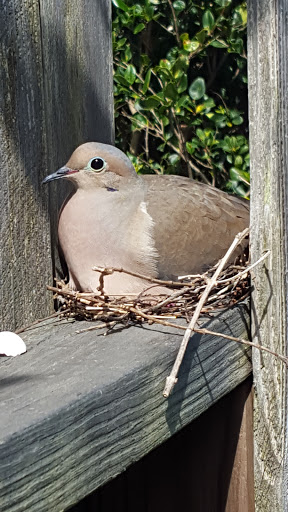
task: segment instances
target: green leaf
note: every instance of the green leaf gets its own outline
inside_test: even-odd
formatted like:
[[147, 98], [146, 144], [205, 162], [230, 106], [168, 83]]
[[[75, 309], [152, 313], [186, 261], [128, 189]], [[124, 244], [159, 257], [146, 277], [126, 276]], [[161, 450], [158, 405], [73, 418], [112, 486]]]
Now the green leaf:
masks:
[[127, 62], [131, 60], [132, 56], [132, 54], [130, 46], [127, 46], [125, 50], [125, 61]]
[[171, 67], [171, 62], [167, 59], [161, 59], [159, 63], [159, 67], [164, 69], [168, 69], [170, 70], [172, 66]]
[[160, 151], [163, 152], [164, 152], [164, 151], [166, 147], [166, 142], [165, 142], [161, 144], [156, 148]]
[[178, 97], [177, 91], [175, 87], [172, 83], [170, 83], [164, 88], [163, 92], [164, 96], [165, 97], [169, 99], [176, 100]]
[[213, 13], [209, 10], [206, 10], [203, 15], [202, 20], [202, 25], [204, 29], [211, 31], [214, 26], [215, 22]]
[[164, 116], [162, 116], [161, 119], [162, 123], [164, 127], [170, 124], [170, 121], [168, 117]]
[[116, 48], [117, 50], [124, 46], [127, 40], [127, 39], [123, 37], [123, 38], [118, 39], [117, 42]]
[[217, 4], [221, 7], [225, 7], [229, 5], [230, 4], [232, 0], [214, 0], [216, 4]]
[[205, 134], [203, 130], [201, 129], [197, 129], [196, 132], [197, 137], [202, 141], [204, 141], [206, 137], [205, 138]]
[[234, 164], [236, 167], [241, 167], [243, 163], [243, 160], [241, 156], [239, 155], [238, 155], [235, 157]]
[[243, 181], [242, 178], [242, 171], [234, 167], [231, 167], [230, 170], [230, 176], [231, 180]]
[[[130, 17], [134, 14], [136, 18], [137, 17], [141, 16], [143, 13], [143, 7], [139, 4], [134, 4], [133, 6], [129, 6], [130, 10]], [[134, 20], [135, 19], [131, 18], [130, 19], [134, 21]]]
[[224, 128], [226, 125], [226, 119], [227, 119], [226, 115], [216, 114], [212, 114], [213, 118], [212, 116], [213, 123], [214, 123], [216, 127], [220, 128]]
[[182, 42], [186, 40], [189, 40], [189, 34], [187, 33], [183, 33], [180, 35], [180, 39]]
[[153, 5], [150, 4], [150, 2], [146, 2], [145, 9], [146, 17], [147, 21], [150, 21], [152, 18], [154, 13], [154, 9]]
[[242, 124], [244, 120], [243, 121], [243, 117], [239, 115], [239, 116], [236, 117], [232, 119], [232, 123], [237, 126]]
[[209, 109], [215, 107], [215, 103], [213, 99], [214, 98], [209, 98], [209, 96], [207, 100], [205, 100], [204, 104], [206, 109]]
[[144, 54], [141, 54], [141, 65], [145, 68], [149, 66], [150, 64], [151, 63], [149, 58], [148, 55]]
[[210, 46], [218, 48], [227, 48], [228, 46], [224, 41], [220, 40], [215, 40], [210, 43]]
[[143, 30], [144, 28], [145, 30], [145, 24], [143, 23], [139, 23], [141, 24], [138, 24], [135, 28], [133, 32], [133, 34], [137, 34]]
[[235, 39], [237, 40], [231, 40], [230, 43], [230, 47], [228, 48], [228, 52], [231, 53], [235, 52], [241, 55], [243, 52], [243, 40], [240, 38]]
[[196, 114], [198, 114], [204, 111], [202, 110], [205, 110], [205, 105], [203, 104], [199, 104], [198, 106], [197, 104], [196, 111], [195, 110]]
[[146, 74], [144, 82], [142, 89], [143, 94], [147, 94], [146, 93], [148, 89], [150, 84], [151, 74], [151, 69], [149, 69]]
[[146, 118], [142, 115], [138, 113], [139, 114], [135, 114], [132, 119], [132, 123], [134, 130], [140, 130], [144, 128], [148, 125], [148, 122]]
[[206, 88], [205, 87], [205, 82], [203, 78], [201, 77], [199, 77], [195, 79], [190, 86], [188, 91], [191, 98], [195, 100], [199, 100], [200, 99], [204, 96]]
[[186, 148], [189, 154], [193, 155], [193, 152], [194, 154], [196, 147], [197, 149], [197, 145], [194, 144], [196, 143], [186, 142]]
[[187, 87], [187, 75], [185, 74], [184, 73], [178, 83], [177, 90], [178, 94], [180, 94], [185, 91], [186, 91]]
[[134, 66], [130, 64], [129, 64], [126, 69], [124, 73], [124, 77], [129, 84], [131, 85], [135, 82], [136, 74], [136, 70]]
[[120, 8], [121, 9], [126, 12], [128, 12], [129, 8], [124, 2], [123, 0], [112, 0], [112, 2], [115, 6], [116, 7]]
[[241, 197], [247, 198], [247, 194], [245, 191], [244, 187], [241, 185], [239, 185], [239, 182], [234, 180], [230, 180], [227, 184], [227, 187], [232, 189], [234, 193], [240, 196]]
[[177, 0], [173, 2], [173, 6], [175, 10], [179, 12], [184, 10], [186, 7], [186, 5], [184, 1], [180, 0]]
[[170, 154], [168, 159], [169, 159], [170, 164], [174, 165], [179, 162], [180, 158], [178, 154], [177, 153], [174, 153]]
[[144, 110], [148, 110], [153, 109], [159, 106], [160, 102], [160, 98], [158, 96], [154, 95], [155, 96], [151, 96], [146, 99], [142, 101], [141, 100], [141, 105]]
[[114, 82], [121, 84], [123, 86], [129, 86], [129, 84], [127, 80], [126, 80], [124, 76], [123, 76], [119, 73], [115, 73], [114, 78]]
[[195, 37], [199, 42], [201, 44], [203, 44], [207, 36], [207, 33], [205, 29], [203, 29], [197, 33]]
[[191, 52], [194, 52], [199, 48], [200, 44], [198, 41], [184, 40], [183, 42], [183, 46], [184, 50]]
[[192, 103], [188, 95], [181, 95], [179, 99], [176, 104], [176, 108], [180, 108], [183, 107], [187, 108], [191, 111], [193, 111], [189, 108], [192, 106]]
[[240, 14], [241, 18], [241, 23], [244, 25], [248, 24], [247, 23], [247, 7], [243, 5], [242, 5], [234, 9]]
[[179, 58], [176, 59], [173, 65], [172, 71], [175, 78], [178, 78], [181, 73], [182, 76], [183, 72], [187, 73], [187, 71], [189, 64], [189, 58], [185, 52], [185, 54], [181, 53], [180, 52]]
[[246, 143], [245, 143], [241, 146], [240, 151], [239, 151], [241, 155], [245, 154], [246, 153], [249, 151], [249, 148], [247, 144], [247, 140]]

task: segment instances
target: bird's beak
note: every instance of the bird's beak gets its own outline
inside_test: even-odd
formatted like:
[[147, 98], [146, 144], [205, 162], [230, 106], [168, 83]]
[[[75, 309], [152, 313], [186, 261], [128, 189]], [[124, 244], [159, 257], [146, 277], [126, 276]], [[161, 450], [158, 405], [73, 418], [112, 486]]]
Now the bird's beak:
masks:
[[68, 167], [64, 166], [65, 167], [62, 167], [52, 174], [48, 175], [42, 182], [42, 184], [44, 184], [54, 180], [60, 179], [66, 176], [68, 176], [77, 172], [79, 172], [79, 170], [72, 169]]

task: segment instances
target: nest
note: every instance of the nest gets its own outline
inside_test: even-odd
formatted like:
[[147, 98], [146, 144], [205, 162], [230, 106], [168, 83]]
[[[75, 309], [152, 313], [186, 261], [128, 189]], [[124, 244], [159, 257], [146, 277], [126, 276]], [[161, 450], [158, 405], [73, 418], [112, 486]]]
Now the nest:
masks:
[[[56, 281], [56, 286], [47, 288], [55, 293], [54, 297], [59, 301], [62, 314], [67, 317], [79, 320], [98, 321], [102, 323], [92, 328], [100, 328], [105, 326], [110, 329], [117, 323], [128, 325], [132, 323], [155, 322], [170, 326], [174, 320], [182, 318], [189, 323], [199, 302], [200, 297], [215, 273], [216, 265], [204, 273], [191, 276], [184, 276], [176, 282], [159, 280], [132, 273], [147, 280], [147, 289], [139, 295], [127, 296], [116, 296], [110, 297], [105, 294], [105, 275], [115, 272], [128, 272], [122, 269], [111, 268], [107, 269], [96, 267], [101, 273], [99, 295], [88, 293], [82, 293], [71, 290], [63, 281]], [[200, 319], [211, 316], [223, 309], [231, 308], [249, 295], [248, 262], [248, 256], [246, 251], [221, 272], [201, 311]], [[155, 286], [160, 285], [169, 287], [171, 295], [149, 295], [149, 291]], [[180, 327], [176, 323], [175, 327]]]
[[[179, 369], [192, 332], [216, 336], [238, 342], [268, 353], [278, 358], [288, 367], [288, 358], [256, 343], [231, 336], [227, 334], [213, 332], [199, 326], [199, 321], [220, 311], [232, 307], [249, 296], [250, 292], [249, 274], [250, 270], [264, 260], [270, 254], [269, 250], [257, 261], [248, 267], [248, 249], [244, 250], [234, 261], [233, 264], [228, 265], [235, 250], [246, 239], [243, 247], [247, 247], [247, 237], [250, 230], [246, 229], [238, 234], [222, 259], [214, 266], [201, 275], [183, 276], [176, 282], [163, 281], [127, 271], [119, 268], [93, 268], [100, 273], [98, 294], [74, 292], [62, 281], [57, 281], [55, 287], [46, 287], [55, 294], [61, 305], [61, 314], [69, 318], [94, 321], [92, 327], [77, 332], [106, 327], [111, 330], [117, 322], [128, 326], [132, 323], [156, 323], [184, 330], [185, 332], [171, 372], [167, 378], [163, 393], [163, 397], [168, 397], [176, 382]], [[110, 297], [105, 294], [105, 276], [115, 272], [125, 272], [146, 280], [151, 283], [146, 290], [137, 296]], [[149, 296], [149, 288], [160, 285], [170, 288], [170, 294], [165, 296]], [[185, 319], [185, 325], [181, 322], [175, 322], [179, 319]]]

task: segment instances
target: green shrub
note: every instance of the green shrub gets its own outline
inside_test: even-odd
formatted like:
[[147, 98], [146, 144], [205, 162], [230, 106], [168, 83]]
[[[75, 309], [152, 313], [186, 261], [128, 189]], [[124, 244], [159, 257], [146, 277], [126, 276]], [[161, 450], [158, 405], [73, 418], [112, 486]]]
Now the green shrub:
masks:
[[249, 154], [247, 135], [247, 85], [245, 48], [247, 13], [246, 2], [227, 0], [202, 1], [180, 0], [138, 0], [136, 4], [131, 0], [113, 0], [114, 93], [115, 99], [116, 144], [130, 156], [138, 172], [169, 173], [187, 175], [246, 197], [249, 193]]

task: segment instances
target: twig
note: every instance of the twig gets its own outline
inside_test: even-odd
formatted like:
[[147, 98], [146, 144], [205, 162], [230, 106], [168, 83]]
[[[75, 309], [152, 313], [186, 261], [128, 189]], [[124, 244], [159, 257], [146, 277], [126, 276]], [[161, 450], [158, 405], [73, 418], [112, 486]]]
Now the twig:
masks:
[[[63, 312], [63, 311], [58, 311], [44, 318], [40, 319], [39, 319], [28, 325], [24, 327], [18, 329], [14, 331], [16, 333], [14, 334], [19, 334], [23, 332], [32, 328], [38, 327], [38, 323], [39, 324], [44, 321], [54, 318], [64, 313]], [[68, 308], [64, 311], [66, 312], [68, 312]]]
[[256, 266], [270, 255], [270, 254], [271, 251], [269, 249], [266, 253], [255, 262], [244, 270], [234, 276], [231, 277], [223, 280], [220, 280], [216, 283], [221, 284], [222, 284], [234, 281], [235, 280], [237, 280], [249, 272]]
[[178, 298], [178, 299], [182, 297], [186, 292], [190, 292], [191, 290], [192, 289], [188, 286], [183, 288], [182, 289], [177, 291], [171, 295], [167, 298], [160, 302], [154, 306], [147, 308], [144, 311], [144, 312], [148, 310], [153, 312], [158, 310], [162, 307], [168, 304], [174, 300], [174, 299]]
[[203, 329], [199, 329], [195, 328], [194, 331], [201, 334], [205, 334], [210, 335], [217, 336], [237, 342], [243, 344], [250, 346], [257, 349], [261, 351], [264, 351], [278, 358], [283, 362], [284, 362], [287, 368], [288, 368], [288, 357], [284, 356], [273, 351], [261, 345], [239, 338], [219, 333], [214, 332], [204, 328]]
[[178, 24], [178, 23], [174, 8], [171, 0], [168, 0], [169, 5], [171, 10], [174, 24], [175, 33], [177, 42], [179, 47], [181, 47], [181, 40], [179, 35]]
[[[172, 286], [183, 287], [183, 283], [176, 282], [172, 281], [166, 281], [150, 277], [150, 276], [145, 275], [130, 271], [127, 270], [122, 268], [112, 267], [108, 268], [96, 266], [95, 266], [91, 268], [93, 270], [101, 273], [105, 273], [105, 275], [112, 274], [114, 273], [112, 272], [122, 272], [132, 276], [140, 278], [152, 283], [159, 284], [163, 286]], [[187, 286], [189, 286], [189, 283], [187, 283]]]
[[178, 380], [177, 377], [188, 343], [202, 309], [208, 297], [211, 290], [216, 283], [218, 277], [236, 248], [249, 233], [249, 229], [247, 228], [239, 234], [238, 233], [230, 247], [224, 256], [219, 262], [218, 266], [212, 278], [206, 287], [199, 301], [194, 313], [191, 321], [185, 333], [176, 358], [174, 365], [170, 374], [166, 380], [166, 384], [164, 388], [163, 395], [166, 399], [170, 395], [171, 391]]
[[115, 326], [120, 320], [121, 319], [112, 321], [103, 323], [96, 326], [91, 326], [91, 327], [75, 331], [77, 335], [78, 334], [82, 334], [82, 333], [94, 330], [98, 330], [104, 328], [110, 328]]
[[[288, 367], [288, 357], [286, 357], [273, 351], [266, 347], [243, 339], [217, 332], [204, 328], [200, 328], [194, 327], [193, 332], [204, 335], [209, 335], [229, 340], [255, 348], [261, 351], [264, 351], [278, 358]], [[176, 324], [165, 320], [163, 320], [156, 316], [147, 314], [137, 308], [129, 307], [129, 311], [132, 312], [145, 319], [164, 326], [186, 331], [187, 327], [180, 324]], [[92, 326], [75, 332], [78, 334], [94, 330], [98, 330], [105, 327], [110, 327], [115, 325], [119, 320], [111, 322], [105, 323], [96, 326]]]

